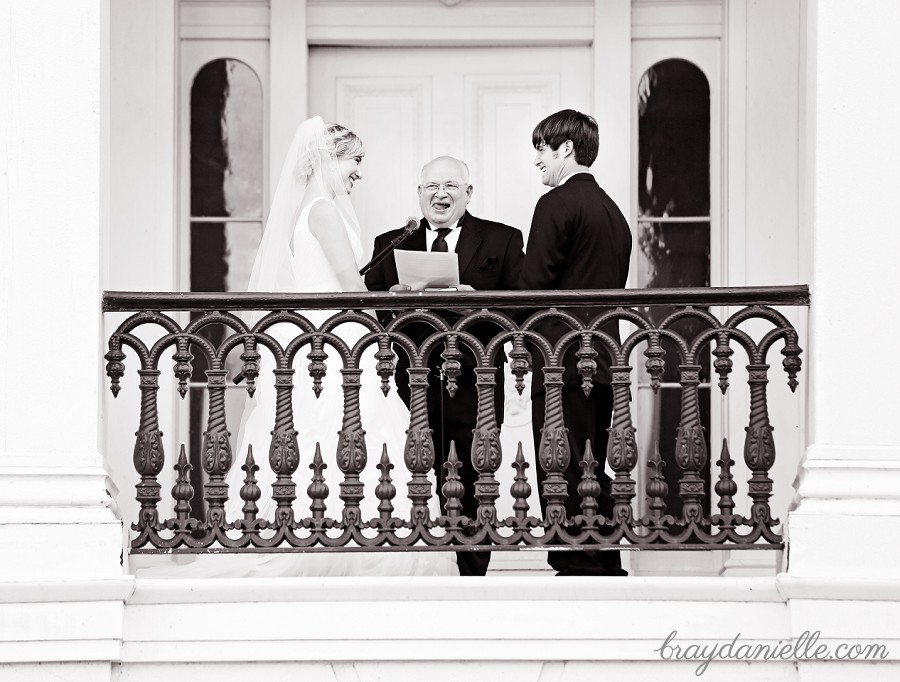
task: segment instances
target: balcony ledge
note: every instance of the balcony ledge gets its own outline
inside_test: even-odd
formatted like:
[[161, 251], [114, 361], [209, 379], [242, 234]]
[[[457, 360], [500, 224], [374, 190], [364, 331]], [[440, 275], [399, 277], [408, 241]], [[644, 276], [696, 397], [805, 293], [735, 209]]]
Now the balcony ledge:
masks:
[[[579, 577], [559, 578], [554, 576], [534, 577], [366, 577], [191, 579], [139, 579], [130, 604], [203, 603], [208, 602], [231, 603], [245, 602], [251, 594], [253, 602], [514, 602], [673, 601], [784, 602], [774, 578], [641, 577], [629, 578]], [[900, 580], [896, 591], [900, 597]]]
[[784, 573], [769, 577], [711, 577], [661, 576], [616, 578], [574, 577], [567, 578], [506, 576], [474, 577], [371, 577], [154, 579], [125, 576], [121, 579], [56, 581], [0, 581], [0, 604], [20, 603], [118, 601], [130, 605], [217, 603], [223, 604], [281, 602], [561, 602], [574, 601], [707, 602], [760, 602], [785, 603], [791, 600], [900, 602], [900, 579], [849, 579], [797, 577]]
[[[804, 631], [822, 630], [821, 642], [834, 646], [844, 641], [877, 641], [891, 650], [889, 662], [900, 663], [900, 580], [805, 579], [782, 574], [770, 577], [678, 577], [574, 578], [503, 576], [483, 578], [416, 577], [177, 579], [152, 579], [123, 576], [121, 580], [41, 582], [20, 581], [0, 583], [0, 611], [15, 628], [0, 628], [0, 662], [113, 660], [123, 665], [198, 664], [213, 666], [253, 661], [282, 665], [348, 664], [401, 661], [422, 666], [478, 662], [490, 666], [500, 662], [550, 664], [638, 662], [644, 665], [674, 664], [660, 659], [659, 647], [674, 630], [682, 642], [728, 642], [737, 634], [744, 643], [774, 645], [800, 637]], [[780, 671], [785, 662], [763, 662], [771, 672]]]

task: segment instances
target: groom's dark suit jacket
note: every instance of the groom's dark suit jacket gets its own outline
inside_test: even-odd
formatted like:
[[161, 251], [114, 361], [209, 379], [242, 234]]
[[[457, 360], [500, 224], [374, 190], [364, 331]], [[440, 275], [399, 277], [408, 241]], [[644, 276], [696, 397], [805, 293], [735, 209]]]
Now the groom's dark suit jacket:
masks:
[[[619, 209], [590, 173], [584, 172], [575, 175], [540, 198], [535, 208], [528, 244], [528, 250], [520, 281], [522, 290], [616, 289], [625, 287], [629, 266], [632, 241], [628, 223]], [[564, 383], [566, 387], [580, 387], [582, 379], [576, 369], [577, 359], [570, 350], [565, 359]], [[550, 321], [538, 326], [538, 330], [553, 344], [570, 328], [563, 322]], [[599, 352], [594, 383], [611, 384], [609, 357], [605, 352]], [[532, 357], [534, 374], [532, 394], [543, 393], [542, 377], [543, 357], [536, 351]], [[589, 308], [566, 309], [586, 323], [601, 311]], [[618, 329], [614, 326], [607, 330], [618, 339]], [[596, 345], [598, 352], [603, 347]]]

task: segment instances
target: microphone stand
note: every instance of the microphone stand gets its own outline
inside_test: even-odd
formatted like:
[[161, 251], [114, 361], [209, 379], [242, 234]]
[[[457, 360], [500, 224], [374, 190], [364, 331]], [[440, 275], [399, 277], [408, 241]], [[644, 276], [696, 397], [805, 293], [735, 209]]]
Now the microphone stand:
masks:
[[385, 258], [420, 227], [420, 221], [411, 218], [404, 227], [402, 232], [390, 242], [391, 243], [373, 257], [372, 260], [360, 269], [359, 274], [364, 276], [375, 267], [381, 263]]

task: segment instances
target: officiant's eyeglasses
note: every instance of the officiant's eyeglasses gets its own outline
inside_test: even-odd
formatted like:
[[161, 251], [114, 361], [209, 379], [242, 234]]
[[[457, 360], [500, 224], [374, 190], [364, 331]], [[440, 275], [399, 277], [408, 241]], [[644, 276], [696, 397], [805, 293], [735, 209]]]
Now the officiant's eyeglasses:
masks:
[[430, 193], [434, 193], [441, 189], [450, 193], [458, 191], [463, 187], [460, 184], [452, 182], [446, 183], [430, 183], [423, 186], [424, 190]]

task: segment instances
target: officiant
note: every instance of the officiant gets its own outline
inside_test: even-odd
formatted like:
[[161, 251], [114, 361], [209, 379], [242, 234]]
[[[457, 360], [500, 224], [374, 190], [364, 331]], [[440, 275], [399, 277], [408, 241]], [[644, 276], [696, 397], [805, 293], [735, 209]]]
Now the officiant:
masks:
[[[445, 155], [431, 161], [423, 167], [418, 188], [419, 203], [423, 216], [416, 227], [396, 246], [402, 250], [457, 253], [460, 284], [476, 290], [509, 290], [517, 288], [524, 257], [522, 232], [516, 228], [474, 216], [466, 210], [473, 192], [468, 166], [462, 161]], [[452, 440], [462, 465], [459, 472], [465, 490], [462, 500], [462, 514], [474, 519], [478, 505], [475, 495], [476, 472], [471, 462], [471, 451], [477, 414], [476, 358], [462, 343], [461, 371], [455, 395], [451, 397], [446, 390], [446, 380], [442, 375], [441, 347], [439, 343], [428, 359], [429, 383], [427, 394], [429, 422], [434, 434], [436, 478], [439, 496], [446, 472], [444, 468]], [[392, 252], [365, 275], [366, 286], [373, 291], [386, 291], [399, 283], [395, 258]], [[460, 575], [485, 575], [490, 558], [489, 552], [457, 552]], [[408, 372], [409, 359], [403, 350], [397, 348], [396, 384], [401, 398], [409, 405], [410, 393]], [[498, 425], [503, 422], [503, 358], [501, 353], [497, 360], [495, 402]], [[420, 345], [434, 329], [424, 323], [411, 323], [400, 330]], [[374, 243], [374, 254], [380, 254], [404, 233], [401, 228], [378, 235]], [[496, 326], [484, 323], [471, 326], [472, 333], [484, 344], [496, 333]], [[449, 313], [444, 313], [452, 325]]]

